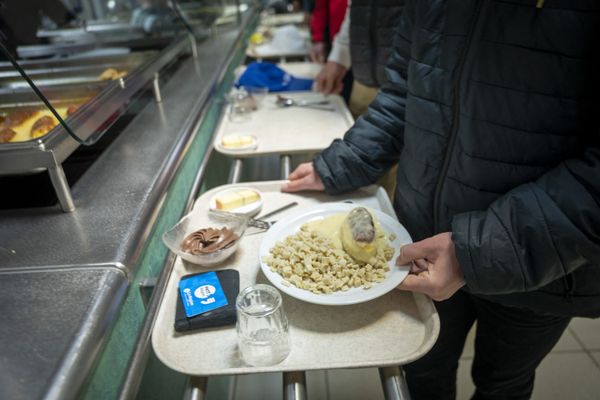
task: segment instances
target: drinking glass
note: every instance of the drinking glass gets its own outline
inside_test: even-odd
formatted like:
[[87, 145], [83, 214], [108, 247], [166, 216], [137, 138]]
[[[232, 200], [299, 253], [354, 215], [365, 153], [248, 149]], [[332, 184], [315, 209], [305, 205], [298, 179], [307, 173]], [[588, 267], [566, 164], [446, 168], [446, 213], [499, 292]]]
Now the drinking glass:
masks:
[[257, 108], [260, 108], [264, 101], [269, 91], [267, 87], [263, 87], [253, 86], [243, 85], [240, 89], [244, 90], [251, 96], [255, 98], [256, 102]]
[[256, 109], [256, 102], [246, 90], [242, 89], [234, 89], [229, 95], [227, 99], [230, 106], [229, 118], [231, 122], [236, 122], [236, 123], [249, 121], [251, 118], [251, 113]]
[[236, 299], [237, 321], [236, 325], [239, 351], [242, 359], [246, 364], [254, 366], [266, 366], [276, 364], [284, 360], [290, 352], [290, 343], [288, 321], [283, 309], [281, 295], [274, 287], [263, 284], [257, 284], [248, 287], [241, 291]]

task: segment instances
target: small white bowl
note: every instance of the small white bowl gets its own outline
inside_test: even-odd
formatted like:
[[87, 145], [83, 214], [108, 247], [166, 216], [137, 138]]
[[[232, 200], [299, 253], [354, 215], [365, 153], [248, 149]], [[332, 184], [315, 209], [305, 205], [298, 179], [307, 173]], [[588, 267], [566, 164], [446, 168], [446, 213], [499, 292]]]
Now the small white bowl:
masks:
[[[247, 220], [242, 218], [237, 219], [224, 222], [222, 221], [210, 218], [210, 222], [202, 223], [201, 226], [192, 223], [192, 212], [184, 217], [174, 226], [169, 230], [163, 234], [162, 239], [166, 246], [173, 252], [186, 261], [203, 266], [212, 266], [220, 263], [224, 261], [233, 254], [237, 249], [247, 226]], [[221, 228], [226, 227], [232, 230], [238, 235], [238, 239], [233, 242], [230, 246], [211, 253], [195, 255], [182, 250], [181, 245], [185, 238], [190, 234], [202, 228]]]
[[[252, 135], [238, 134], [230, 134], [222, 137], [218, 144], [219, 147], [224, 150], [233, 152], [242, 151], [253, 150], [257, 148], [258, 146], [259, 140], [256, 136]], [[222, 141], [223, 139], [228, 137], [232, 137], [233, 136], [251, 136], [253, 140], [250, 144], [244, 146], [238, 147], [228, 147], [223, 145]]]

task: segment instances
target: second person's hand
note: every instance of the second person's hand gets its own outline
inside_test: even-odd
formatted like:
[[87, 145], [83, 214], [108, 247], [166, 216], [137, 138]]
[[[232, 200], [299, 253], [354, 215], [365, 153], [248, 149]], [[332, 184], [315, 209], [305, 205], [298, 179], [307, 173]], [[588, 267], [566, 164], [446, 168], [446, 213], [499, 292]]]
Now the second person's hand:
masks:
[[335, 62], [328, 61], [318, 74], [315, 80], [317, 91], [326, 94], [339, 94], [343, 89], [343, 80], [347, 70], [344, 66]]
[[284, 192], [311, 191], [324, 191], [324, 186], [312, 162], [300, 164], [288, 177], [288, 182], [284, 184], [281, 190]]
[[310, 49], [309, 56], [312, 62], [321, 64], [325, 63], [326, 59], [327, 51], [327, 47], [325, 43], [323, 42], [317, 42], [313, 43]]

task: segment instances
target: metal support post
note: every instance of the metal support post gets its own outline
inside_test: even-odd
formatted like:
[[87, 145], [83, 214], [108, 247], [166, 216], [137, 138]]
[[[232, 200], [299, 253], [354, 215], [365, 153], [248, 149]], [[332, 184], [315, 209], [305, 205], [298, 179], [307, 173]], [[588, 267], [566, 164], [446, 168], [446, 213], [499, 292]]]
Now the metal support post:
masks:
[[184, 400], [202, 400], [206, 399], [206, 395], [207, 389], [208, 378], [204, 377], [190, 377], [188, 381], [186, 389], [184, 395]]
[[379, 373], [383, 388], [384, 394], [386, 400], [410, 400], [410, 396], [402, 368], [398, 366], [399, 367], [385, 367], [379, 368]]
[[158, 103], [162, 102], [162, 99], [160, 87], [159, 74], [157, 71], [154, 75], [153, 82], [153, 89], [156, 103], [157, 102]]
[[190, 44], [192, 55], [193, 58], [196, 59], [198, 58], [198, 52], [196, 39], [194, 35], [195, 34], [190, 33], [189, 36]]
[[283, 155], [280, 157], [281, 173], [281, 179], [287, 179], [291, 171], [291, 156], [289, 155]]
[[242, 168], [242, 160], [240, 159], [235, 159], [230, 170], [228, 179], [228, 183], [236, 183], [240, 182], [241, 178]]
[[241, 25], [242, 21], [240, 5], [240, 0], [236, 0], [235, 2], [236, 12], [236, 16], [237, 24], [240, 25]]
[[306, 400], [306, 377], [304, 371], [295, 371], [291, 372], [283, 372], [283, 378], [284, 400]]
[[72, 212], [76, 209], [71, 195], [69, 186], [63, 169], [61, 165], [56, 165], [48, 168], [51, 181], [53, 185], [58, 198], [61, 209], [65, 212]]

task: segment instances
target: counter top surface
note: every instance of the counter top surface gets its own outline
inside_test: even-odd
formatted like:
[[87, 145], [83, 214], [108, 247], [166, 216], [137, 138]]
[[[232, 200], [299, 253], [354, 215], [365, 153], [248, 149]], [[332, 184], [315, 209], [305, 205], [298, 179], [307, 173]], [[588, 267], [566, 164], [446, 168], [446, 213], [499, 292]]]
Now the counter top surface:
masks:
[[0, 273], [0, 313], [2, 320], [0, 327], [0, 371], [0, 399], [36, 399], [45, 396], [57, 398], [73, 398], [78, 388], [65, 384], [78, 371], [69, 367], [77, 360], [82, 371], [90, 365], [100, 346], [102, 337], [108, 328], [110, 316], [123, 298], [127, 283], [123, 272], [115, 268], [70, 268], [59, 270], [30, 270], [19, 273]]

